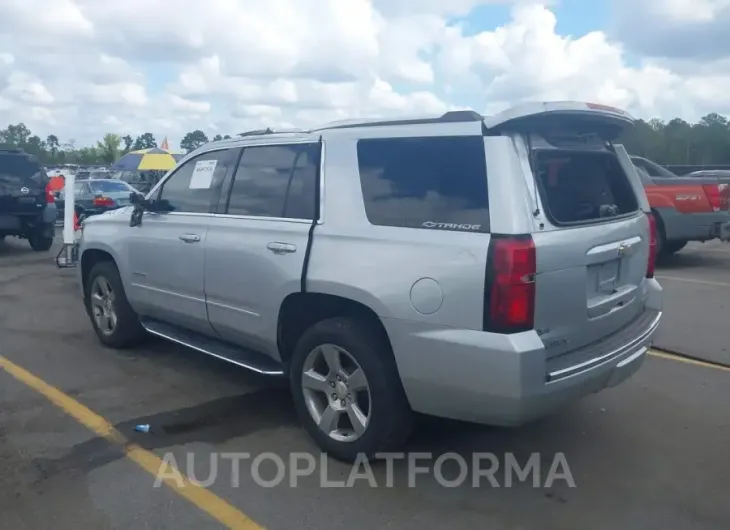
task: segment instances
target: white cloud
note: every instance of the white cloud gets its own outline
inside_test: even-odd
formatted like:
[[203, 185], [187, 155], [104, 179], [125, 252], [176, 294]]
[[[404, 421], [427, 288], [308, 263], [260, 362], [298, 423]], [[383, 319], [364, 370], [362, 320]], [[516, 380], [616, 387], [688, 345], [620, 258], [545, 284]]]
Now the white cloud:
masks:
[[638, 53], [671, 60], [674, 67], [691, 70], [700, 63], [710, 61], [721, 63], [711, 65], [715, 69], [721, 68], [725, 71], [730, 70], [730, 41], [727, 36], [730, 25], [730, 0], [628, 0], [614, 0], [616, 36], [627, 43], [630, 48]]
[[[38, 135], [57, 134], [63, 139], [76, 138], [78, 144], [91, 143], [107, 132], [136, 135], [148, 131], [176, 142], [189, 130], [200, 128], [214, 135], [267, 127], [301, 127], [354, 116], [435, 113], [468, 106], [487, 113], [526, 99], [583, 99], [619, 105], [642, 117], [681, 115], [692, 120], [709, 111], [730, 112], [730, 97], [720, 88], [730, 83], [730, 68], [717, 69], [718, 61], [730, 60], [730, 45], [717, 45], [709, 56], [697, 44], [691, 61], [668, 60], [672, 53], [655, 51], [662, 48], [661, 25], [673, 27], [680, 18], [693, 28], [713, 28], [730, 15], [729, 0], [645, 0], [616, 0], [617, 34], [595, 31], [573, 37], [559, 35], [550, 3], [533, 0], [282, 0], [212, 0], [181, 5], [171, 0], [128, 0], [122, 3], [91, 0], [6, 0], [0, 3], [0, 109], [5, 122], [23, 121]], [[474, 7], [487, 3], [513, 5], [511, 21], [500, 27], [489, 26], [467, 33], [453, 17], [466, 17]], [[659, 22], [642, 25], [639, 42], [625, 36], [627, 7]]]

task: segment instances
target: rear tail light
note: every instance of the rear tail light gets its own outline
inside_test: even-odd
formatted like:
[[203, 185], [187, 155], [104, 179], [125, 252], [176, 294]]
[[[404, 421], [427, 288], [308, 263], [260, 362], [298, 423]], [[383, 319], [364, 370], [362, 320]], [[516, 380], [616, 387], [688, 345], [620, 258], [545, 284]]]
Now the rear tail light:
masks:
[[529, 330], [534, 327], [536, 259], [536, 249], [531, 236], [506, 237], [493, 234], [491, 238], [487, 269], [484, 316], [484, 331], [503, 333], [514, 333]]
[[657, 223], [656, 219], [652, 213], [648, 213], [647, 215], [649, 223], [650, 233], [650, 238], [649, 253], [646, 274], [646, 278], [653, 278], [655, 271], [656, 254], [657, 248]]
[[47, 204], [51, 204], [55, 203], [55, 194], [54, 196], [55, 191], [51, 188], [50, 184], [48, 184], [45, 189], [46, 201]]
[[719, 184], [714, 184], [710, 185], [704, 185], [703, 188], [714, 211], [720, 211], [722, 208], [723, 198], [721, 194], [721, 190]]
[[115, 203], [114, 200], [108, 197], [96, 197], [93, 202], [94, 206], [101, 207], [107, 207], [114, 206]]

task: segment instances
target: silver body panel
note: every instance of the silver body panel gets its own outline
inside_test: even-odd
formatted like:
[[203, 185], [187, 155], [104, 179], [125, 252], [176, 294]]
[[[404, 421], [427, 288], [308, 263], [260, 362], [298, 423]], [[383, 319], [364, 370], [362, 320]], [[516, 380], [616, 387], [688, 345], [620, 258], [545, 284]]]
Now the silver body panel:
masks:
[[[358, 169], [357, 141], [366, 138], [436, 136], [482, 136], [484, 123], [474, 122], [323, 128], [314, 132], [236, 138], [202, 147], [179, 163], [208, 150], [280, 143], [322, 142], [319, 217], [314, 228], [306, 278], [306, 292], [334, 295], [363, 304], [377, 314], [389, 335], [399, 373], [412, 408], [418, 412], [501, 425], [516, 425], [545, 414], [577, 398], [621, 382], [640, 367], [662, 314], [661, 286], [645, 276], [649, 247], [648, 204], [639, 179], [623, 148], [616, 149], [643, 210], [620, 219], [569, 228], [556, 227], [540, 212], [544, 211], [531, 171], [524, 134], [510, 133], [483, 136], [490, 202], [490, 233], [532, 235], [537, 253], [535, 330], [507, 335], [483, 332], [485, 277], [491, 234], [377, 226], [367, 220]], [[142, 226], [129, 227], [131, 207], [90, 219], [85, 225], [80, 254], [95, 249], [109, 253], [118, 265], [131, 304], [137, 312], [280, 360], [277, 338], [279, 312], [285, 297], [301, 291], [302, 272], [312, 221], [210, 214], [145, 214]], [[201, 237], [193, 243], [179, 239], [186, 233]]]

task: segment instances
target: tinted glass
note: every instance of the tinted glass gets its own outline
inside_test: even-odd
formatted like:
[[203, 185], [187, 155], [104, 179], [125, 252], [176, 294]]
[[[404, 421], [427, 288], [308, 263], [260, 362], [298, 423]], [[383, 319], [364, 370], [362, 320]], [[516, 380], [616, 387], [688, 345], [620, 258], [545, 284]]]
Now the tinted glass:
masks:
[[[188, 161], [170, 176], [163, 185], [158, 195], [159, 199], [168, 201], [173, 212], [208, 213], [217, 201], [220, 188], [227, 171], [229, 159], [228, 150], [222, 150], [202, 154], [195, 158]], [[201, 170], [205, 168], [211, 169], [210, 174], [207, 178]]]
[[130, 192], [134, 190], [131, 187], [125, 183], [120, 181], [108, 180], [99, 181], [91, 182], [90, 185], [91, 189], [96, 192]]
[[574, 151], [551, 150], [536, 151], [535, 164], [543, 202], [551, 221], [556, 224], [564, 224], [597, 221], [627, 214], [638, 210], [638, 202], [630, 183], [615, 154]]
[[227, 213], [234, 215], [243, 215], [284, 218], [313, 219], [315, 214], [316, 192], [320, 148], [319, 144], [262, 146], [245, 148], [234, 178]]
[[20, 183], [27, 183], [27, 181], [32, 181], [40, 185], [44, 185], [48, 182], [49, 178], [46, 172], [44, 171], [39, 162], [30, 156], [23, 154], [0, 154], [0, 174], [5, 182], [12, 182], [12, 179], [16, 179]]
[[471, 137], [403, 138], [359, 140], [357, 150], [360, 176], [367, 217], [372, 224], [389, 226], [485, 232], [489, 230], [489, 209], [486, 167], [483, 138]]

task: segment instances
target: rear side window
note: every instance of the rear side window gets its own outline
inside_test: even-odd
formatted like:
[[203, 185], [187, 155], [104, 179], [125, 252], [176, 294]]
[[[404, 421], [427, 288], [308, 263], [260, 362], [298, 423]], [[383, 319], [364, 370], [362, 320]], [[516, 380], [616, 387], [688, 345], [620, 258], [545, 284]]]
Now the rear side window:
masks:
[[439, 137], [366, 139], [358, 141], [357, 150], [360, 177], [367, 219], [374, 225], [415, 228], [485, 232], [489, 231], [489, 206], [485, 156], [482, 136], [476, 137]]
[[559, 150], [536, 150], [533, 160], [546, 213], [552, 222], [557, 225], [600, 221], [629, 214], [638, 210], [638, 202], [627, 176], [614, 153], [608, 152], [567, 151]]

